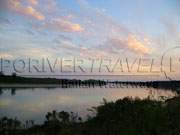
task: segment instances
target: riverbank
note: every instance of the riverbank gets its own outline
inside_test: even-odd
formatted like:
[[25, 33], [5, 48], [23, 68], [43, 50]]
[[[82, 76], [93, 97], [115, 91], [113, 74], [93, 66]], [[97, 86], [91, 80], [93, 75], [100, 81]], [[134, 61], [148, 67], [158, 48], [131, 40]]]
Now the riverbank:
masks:
[[8, 76], [3, 75], [1, 76], [0, 77], [0, 88], [54, 88], [58, 87], [65, 88], [77, 87], [78, 88], [82, 86], [87, 87], [104, 86], [108, 85], [113, 87], [120, 88], [125, 86], [142, 87], [148, 87], [160, 89], [168, 89], [178, 91], [180, 91], [180, 82], [179, 80], [163, 81], [149, 81], [143, 82], [133, 81], [135, 82], [129, 81], [112, 81], [106, 80], [108, 81], [102, 80], [89, 79], [87, 80], [71, 79], [67, 79], [49, 78], [32, 78], [16, 76]]

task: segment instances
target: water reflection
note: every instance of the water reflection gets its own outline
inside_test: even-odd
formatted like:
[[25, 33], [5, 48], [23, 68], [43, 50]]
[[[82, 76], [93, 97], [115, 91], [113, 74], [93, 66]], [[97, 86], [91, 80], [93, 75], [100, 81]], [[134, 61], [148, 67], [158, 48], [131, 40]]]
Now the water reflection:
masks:
[[151, 88], [126, 88], [122, 89], [116, 88], [106, 88], [102, 89], [98, 88], [85, 88], [81, 89], [71, 88], [66, 89], [62, 88], [48, 88], [50, 89], [42, 88], [33, 88], [23, 89], [25, 88], [18, 89], [13, 88], [9, 89], [0, 89], [1, 96], [0, 97], [0, 115], [2, 116], [7, 115], [5, 116], [13, 117], [17, 116], [21, 121], [30, 120], [36, 120], [36, 123], [41, 123], [44, 119], [45, 114], [49, 111], [55, 110], [59, 111], [63, 110], [68, 111], [78, 112], [81, 116], [85, 118], [89, 113], [87, 109], [100, 104], [105, 97], [109, 101], [114, 101], [120, 98], [129, 97], [147, 98], [148, 97], [152, 99], [161, 100], [165, 98], [169, 98], [178, 95], [175, 91], [159, 89], [159, 90]]
[[16, 88], [12, 88], [11, 90], [11, 94], [12, 96], [16, 94]]
[[1, 87], [0, 89], [0, 95], [4, 94], [3, 93], [3, 91]]

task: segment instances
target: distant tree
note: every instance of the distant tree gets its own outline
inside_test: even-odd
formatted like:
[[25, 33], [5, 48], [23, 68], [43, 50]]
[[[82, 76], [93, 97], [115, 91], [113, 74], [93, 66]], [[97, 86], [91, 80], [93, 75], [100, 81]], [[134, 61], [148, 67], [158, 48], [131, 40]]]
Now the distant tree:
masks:
[[4, 74], [1, 70], [0, 72], [0, 76], [4, 76]]
[[11, 93], [12, 97], [14, 95], [16, 95], [16, 89], [14, 88], [11, 89]]
[[12, 73], [12, 77], [16, 77], [18, 75], [15, 73], [16, 72]]

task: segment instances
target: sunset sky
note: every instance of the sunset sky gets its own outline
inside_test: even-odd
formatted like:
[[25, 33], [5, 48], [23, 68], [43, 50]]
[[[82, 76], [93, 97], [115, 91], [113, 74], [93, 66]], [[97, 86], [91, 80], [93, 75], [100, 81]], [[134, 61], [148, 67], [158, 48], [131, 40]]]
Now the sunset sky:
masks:
[[31, 57], [36, 58], [47, 57], [51, 58], [62, 57], [70, 57], [68, 56], [87, 58], [102, 58], [106, 57], [113, 59], [119, 57], [149, 57], [158, 59], [170, 48], [177, 47], [174, 53], [177, 56], [180, 49], [176, 46], [180, 46], [180, 2], [177, 0], [0, 0], [0, 57], [8, 59], [23, 58]]

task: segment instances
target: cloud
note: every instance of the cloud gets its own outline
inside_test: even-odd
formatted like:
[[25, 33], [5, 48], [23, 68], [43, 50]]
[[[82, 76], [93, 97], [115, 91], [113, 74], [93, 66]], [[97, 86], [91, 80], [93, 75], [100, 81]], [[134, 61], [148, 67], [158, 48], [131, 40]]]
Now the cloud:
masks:
[[65, 40], [57, 38], [53, 40], [53, 43], [55, 43], [54, 49], [57, 50], [69, 51], [75, 53], [79, 52], [80, 50], [79, 46], [75, 45], [72, 41], [68, 40]]
[[74, 55], [75, 56], [82, 56], [84, 57], [89, 58], [92, 57], [90, 58], [96, 57], [96, 58], [100, 57], [107, 56], [107, 53], [99, 50], [96, 47], [95, 49], [91, 47], [92, 48], [83, 47], [85, 46], [80, 46], [76, 44], [73, 43], [72, 40], [67, 39], [63, 39], [57, 38], [53, 40], [54, 45], [55, 43], [54, 47], [51, 47], [57, 51], [61, 51], [66, 54], [69, 54], [70, 56]]
[[[56, 13], [60, 10], [59, 9], [57, 5], [57, 1], [55, 0], [43, 0], [43, 4], [44, 2], [43, 6], [40, 7], [44, 7], [43, 8], [46, 12], [47, 13]], [[61, 6], [61, 8], [62, 8], [62, 7]]]
[[38, 59], [41, 58], [55, 58], [56, 56], [56, 50], [50, 49], [49, 48], [47, 52], [47, 49], [43, 48], [29, 48], [25, 49], [22, 49], [18, 50], [18, 56], [20, 56], [22, 58], [28, 58], [26, 57]]
[[47, 28], [59, 31], [66, 32], [80, 32], [84, 31], [84, 29], [80, 24], [71, 22], [71, 21], [60, 19], [62, 18], [55, 18], [49, 21], [44, 24], [44, 27]]
[[[37, 20], [40, 20], [41, 21], [45, 19], [45, 16], [40, 12], [32, 6], [31, 5], [25, 6], [21, 1], [17, 0], [8, 0], [7, 5], [8, 9], [9, 9], [14, 12], [25, 15], [29, 16]], [[31, 0], [31, 4], [33, 2], [35, 5], [36, 1], [34, 0], [35, 1]]]
[[69, 41], [72, 41], [73, 39], [73, 38], [63, 35], [64, 34], [59, 34], [58, 37], [58, 39]]
[[28, 29], [24, 31], [29, 35], [35, 35], [34, 32]]
[[22, 8], [19, 10], [20, 12], [25, 14], [26, 15], [32, 16], [34, 18], [38, 20], [44, 20], [45, 18], [45, 16], [32, 7], [31, 6], [27, 6], [29, 7]]
[[[80, 18], [84, 18], [85, 22], [84, 26], [87, 27], [87, 28], [84, 35], [87, 37], [85, 41], [85, 43], [91, 42], [90, 43], [90, 45], [92, 49], [92, 44], [94, 44], [94, 49], [96, 46], [96, 51], [97, 49], [100, 51], [105, 52], [110, 55], [116, 55], [125, 51], [132, 52], [136, 54], [148, 54], [152, 52], [152, 51], [148, 45], [153, 43], [150, 43], [150, 39], [146, 38], [144, 38], [146, 34], [141, 34], [140, 32], [133, 34], [131, 34], [135, 32], [128, 28], [129, 27], [124, 24], [123, 23], [114, 21], [113, 18], [104, 12], [103, 9], [97, 8], [95, 8], [89, 4], [87, 0], [77, 0], [82, 12], [81, 13]], [[140, 36], [141, 38], [138, 37]]]
[[107, 46], [109, 46], [110, 44], [111, 48], [115, 48], [116, 50], [119, 49], [127, 49], [131, 51], [133, 51], [137, 53], [144, 54], [149, 54], [151, 52], [150, 48], [147, 47], [148, 44], [150, 44], [150, 41], [146, 38], [143, 39], [143, 41], [140, 41], [135, 35], [131, 35], [131, 33], [126, 39], [114, 38], [111, 39], [107, 42]]
[[33, 5], [37, 5], [38, 4], [38, 0], [28, 0], [29, 3]]
[[11, 23], [11, 21], [9, 19], [0, 17], [0, 24], [10, 25]]
[[141, 41], [137, 39], [134, 35], [129, 35], [131, 36], [128, 36], [127, 40], [127, 44], [128, 48], [140, 53], [145, 54], [149, 54], [150, 53], [150, 49], [145, 45], [149, 44], [149, 41], [147, 39], [141, 42]]
[[0, 58], [13, 58], [13, 55], [12, 55], [8, 53], [0, 52]]
[[[150, 53], [150, 49], [147, 45], [148, 41], [147, 39], [140, 40], [135, 36], [132, 35], [128, 27], [120, 23], [115, 21], [103, 11], [101, 9], [97, 9], [93, 7], [85, 0], [78, 0], [82, 12], [73, 12], [73, 10], [64, 9], [62, 5], [58, 3], [54, 0], [25, 0], [27, 1], [19, 0], [7, 0], [9, 8], [10, 10], [22, 15], [29, 16], [37, 20], [42, 20], [39, 24], [37, 21], [32, 21], [30, 29], [25, 30], [26, 34], [33, 35], [37, 35], [37, 37], [40, 32], [40, 39], [32, 39], [32, 43], [34, 44], [34, 42], [43, 39], [46, 43], [50, 44], [49, 39], [59, 36], [57, 39], [53, 40], [51, 45], [45, 46], [41, 44], [37, 45], [41, 47], [50, 49], [51, 48], [55, 49], [52, 52], [61, 50], [65, 54], [69, 52], [76, 55], [91, 56], [95, 56], [99, 57], [104, 56], [110, 56], [119, 54], [122, 50], [144, 54]], [[31, 53], [35, 56], [42, 55], [47, 51], [41, 50], [31, 50]], [[32, 27], [35, 31], [31, 30]], [[83, 34], [80, 33], [83, 32]]]

